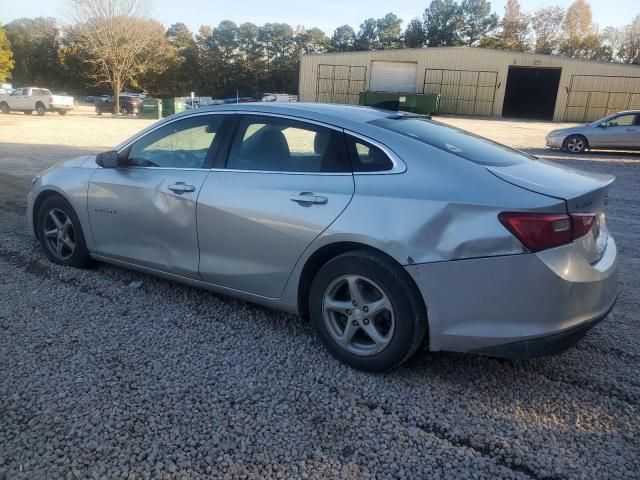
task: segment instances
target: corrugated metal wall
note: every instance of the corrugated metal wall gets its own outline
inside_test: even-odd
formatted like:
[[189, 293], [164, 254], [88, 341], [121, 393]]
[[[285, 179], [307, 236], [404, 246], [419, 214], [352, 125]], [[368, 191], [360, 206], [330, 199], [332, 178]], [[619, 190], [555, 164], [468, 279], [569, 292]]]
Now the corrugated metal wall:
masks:
[[501, 115], [509, 66], [526, 66], [540, 68], [562, 68], [554, 116], [555, 121], [589, 121], [612, 111], [629, 108], [640, 108], [640, 67], [610, 63], [584, 61], [552, 56], [463, 47], [442, 47], [436, 48], [414, 49], [308, 55], [301, 58], [299, 93], [301, 101], [315, 102], [358, 103], [358, 92], [369, 89], [372, 61], [381, 60], [386, 61], [417, 62], [416, 92], [441, 93], [443, 112], [470, 115]]

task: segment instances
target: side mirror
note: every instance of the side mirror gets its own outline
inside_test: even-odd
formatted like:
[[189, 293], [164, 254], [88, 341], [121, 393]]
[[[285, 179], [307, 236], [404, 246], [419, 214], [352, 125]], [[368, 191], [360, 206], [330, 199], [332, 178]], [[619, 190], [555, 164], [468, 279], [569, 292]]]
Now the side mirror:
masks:
[[601, 128], [608, 128], [608, 124], [605, 122], [601, 123], [598, 126]]
[[118, 168], [120, 161], [117, 151], [109, 151], [102, 153], [98, 154], [96, 160], [97, 164], [104, 168]]

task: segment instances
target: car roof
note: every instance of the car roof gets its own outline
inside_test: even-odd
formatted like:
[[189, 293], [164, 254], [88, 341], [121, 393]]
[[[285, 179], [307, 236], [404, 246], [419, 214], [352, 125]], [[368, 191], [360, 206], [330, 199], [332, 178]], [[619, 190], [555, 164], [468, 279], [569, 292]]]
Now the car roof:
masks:
[[252, 102], [244, 103], [217, 105], [211, 105], [187, 112], [180, 115], [192, 115], [197, 113], [226, 111], [240, 113], [245, 112], [288, 115], [305, 119], [318, 121], [346, 128], [355, 123], [367, 123], [377, 119], [388, 117], [396, 112], [355, 105], [326, 104], [322, 103], [278, 102]]

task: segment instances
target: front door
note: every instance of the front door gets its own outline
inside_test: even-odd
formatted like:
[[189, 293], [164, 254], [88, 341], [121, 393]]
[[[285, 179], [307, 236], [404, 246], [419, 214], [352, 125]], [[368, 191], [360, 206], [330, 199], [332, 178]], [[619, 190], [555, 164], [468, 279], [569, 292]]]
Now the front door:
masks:
[[351, 200], [354, 190], [353, 177], [342, 132], [337, 130], [291, 119], [272, 116], [244, 115], [239, 120], [235, 136], [231, 142], [225, 168], [215, 169], [205, 181], [198, 202], [197, 216], [200, 251], [200, 273], [204, 281], [233, 289], [276, 299], [282, 294], [293, 268], [305, 249], [341, 214]]
[[590, 146], [595, 148], [599, 147], [608, 148], [621, 148], [634, 146], [634, 135], [636, 127], [636, 114], [621, 114], [607, 120], [593, 129], [590, 140]]
[[210, 171], [210, 164], [223, 119], [223, 115], [196, 115], [168, 123], [148, 133], [121, 152], [124, 167], [115, 169], [99, 168], [91, 178], [88, 199], [89, 216], [98, 254], [179, 275], [198, 278], [198, 248], [196, 224], [196, 200], [203, 184]]

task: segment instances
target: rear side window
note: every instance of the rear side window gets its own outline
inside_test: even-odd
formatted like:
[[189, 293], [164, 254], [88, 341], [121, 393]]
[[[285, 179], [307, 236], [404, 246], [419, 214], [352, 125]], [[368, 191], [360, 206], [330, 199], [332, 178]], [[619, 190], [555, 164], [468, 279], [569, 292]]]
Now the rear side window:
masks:
[[393, 163], [385, 153], [379, 148], [367, 142], [351, 136], [347, 136], [347, 141], [349, 152], [352, 160], [353, 172], [381, 172], [393, 169]]
[[227, 169], [279, 172], [322, 173], [350, 172], [350, 165], [345, 150], [342, 134], [331, 129], [299, 121], [275, 117], [246, 115], [239, 123], [228, 158]]
[[374, 120], [371, 124], [390, 130], [481, 165], [492, 166], [508, 166], [535, 160], [535, 158], [526, 154], [463, 130], [424, 118], [407, 116], [405, 117], [397, 116]]

